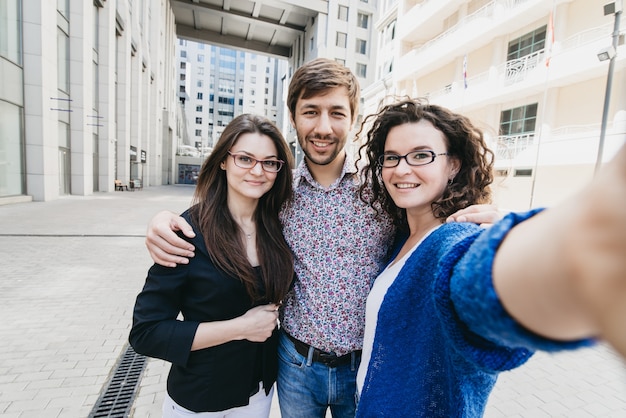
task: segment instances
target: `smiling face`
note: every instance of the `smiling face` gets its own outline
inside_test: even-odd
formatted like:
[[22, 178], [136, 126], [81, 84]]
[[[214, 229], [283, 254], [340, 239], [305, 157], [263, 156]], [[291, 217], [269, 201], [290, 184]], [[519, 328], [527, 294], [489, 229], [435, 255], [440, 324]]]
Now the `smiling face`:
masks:
[[[449, 156], [440, 155], [431, 164], [411, 167], [403, 157], [395, 168], [382, 168], [382, 178], [384, 185], [390, 196], [398, 207], [406, 209], [408, 217], [423, 216], [434, 218], [430, 204], [442, 197], [450, 179], [454, 178], [459, 169], [459, 163], [457, 159]], [[428, 121], [423, 119], [418, 122], [401, 124], [390, 129], [385, 142], [384, 153], [402, 156], [414, 151], [431, 150], [436, 154], [447, 153], [447, 142], [445, 136]]]
[[[321, 166], [328, 165], [336, 161], [337, 157], [345, 154], [344, 148], [353, 123], [348, 92], [345, 87], [335, 87], [322, 94], [315, 95], [307, 99], [299, 98], [295, 107], [295, 114], [291, 115], [293, 124], [296, 130], [299, 143], [309, 164]], [[343, 159], [339, 162], [343, 165]]]
[[[228, 155], [221, 165], [222, 169], [226, 171], [227, 188], [229, 201], [245, 199], [257, 200], [271, 189], [276, 179], [278, 173], [264, 171], [261, 163], [258, 163], [251, 168], [241, 168], [236, 165], [232, 156]], [[246, 155], [258, 160], [278, 160], [277, 150], [275, 144], [268, 136], [258, 133], [245, 133], [239, 137], [230, 150], [232, 154]]]

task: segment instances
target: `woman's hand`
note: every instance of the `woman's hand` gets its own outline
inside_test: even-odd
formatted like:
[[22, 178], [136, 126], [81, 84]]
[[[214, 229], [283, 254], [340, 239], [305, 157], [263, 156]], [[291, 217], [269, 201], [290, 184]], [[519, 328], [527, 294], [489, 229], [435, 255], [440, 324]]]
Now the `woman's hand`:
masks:
[[278, 326], [278, 305], [274, 304], [268, 304], [255, 307], [247, 311], [244, 315], [240, 317], [243, 325], [241, 339], [246, 339], [253, 342], [262, 342], [271, 336], [273, 331]]

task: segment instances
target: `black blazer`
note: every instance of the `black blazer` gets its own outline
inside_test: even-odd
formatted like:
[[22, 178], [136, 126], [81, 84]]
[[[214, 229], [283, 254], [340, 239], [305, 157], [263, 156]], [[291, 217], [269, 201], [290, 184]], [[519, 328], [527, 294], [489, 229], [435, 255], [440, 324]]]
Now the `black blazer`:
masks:
[[[250, 396], [262, 381], [267, 394], [275, 381], [277, 373], [277, 333], [261, 344], [245, 340], [231, 341], [221, 345], [191, 352], [191, 346], [196, 330], [200, 322], [232, 319], [243, 314], [253, 306], [241, 281], [227, 275], [212, 264], [204, 242], [204, 238], [194, 226], [195, 238], [189, 240], [195, 247], [195, 257], [191, 258], [189, 264], [170, 268], [154, 264], [150, 269], [143, 289], [137, 297], [133, 317], [133, 324], [129, 338], [130, 343], [137, 353], [162, 359], [172, 363], [167, 384], [168, 393], [177, 404], [196, 412], [214, 412], [248, 404]], [[190, 223], [189, 210], [182, 215]], [[177, 319], [180, 312], [183, 320]]]

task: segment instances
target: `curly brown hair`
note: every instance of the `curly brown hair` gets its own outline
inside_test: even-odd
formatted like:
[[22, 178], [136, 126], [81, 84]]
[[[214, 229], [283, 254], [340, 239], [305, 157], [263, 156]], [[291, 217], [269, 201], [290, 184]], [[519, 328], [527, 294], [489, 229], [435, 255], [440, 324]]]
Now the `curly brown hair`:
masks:
[[406, 210], [396, 206], [383, 184], [380, 165], [377, 159], [383, 154], [388, 133], [393, 127], [426, 119], [437, 129], [442, 132], [446, 140], [447, 153], [459, 160], [461, 167], [453, 182], [447, 187], [441, 199], [430, 203], [435, 217], [443, 220], [457, 211], [474, 204], [490, 203], [491, 199], [490, 185], [493, 180], [493, 164], [494, 154], [486, 145], [483, 134], [468, 118], [437, 105], [430, 104], [424, 99], [412, 99], [406, 98], [383, 107], [378, 113], [367, 116], [357, 134], [358, 139], [364, 129], [371, 124], [367, 134], [365, 143], [360, 147], [359, 160], [366, 157], [366, 163], [361, 172], [363, 181], [360, 190], [360, 198], [379, 212], [383, 210], [391, 216], [398, 228], [407, 229]]

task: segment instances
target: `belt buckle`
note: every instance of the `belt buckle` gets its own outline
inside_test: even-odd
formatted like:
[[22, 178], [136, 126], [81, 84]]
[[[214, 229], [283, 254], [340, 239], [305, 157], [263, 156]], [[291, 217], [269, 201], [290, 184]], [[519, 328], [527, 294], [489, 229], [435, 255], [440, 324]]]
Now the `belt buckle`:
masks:
[[319, 354], [319, 358], [320, 362], [332, 368], [337, 367], [339, 362], [340, 357], [333, 353], [321, 352]]

